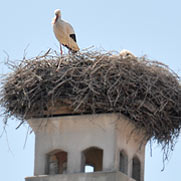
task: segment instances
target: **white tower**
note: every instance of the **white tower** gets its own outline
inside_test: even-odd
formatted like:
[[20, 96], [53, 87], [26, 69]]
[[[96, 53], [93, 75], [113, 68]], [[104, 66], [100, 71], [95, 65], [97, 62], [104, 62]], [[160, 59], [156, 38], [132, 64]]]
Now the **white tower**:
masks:
[[[125, 117], [119, 114], [115, 114], [96, 114], [56, 116], [48, 118], [36, 118], [28, 120], [28, 121], [36, 136], [35, 145], [35, 159], [34, 176], [25, 178], [26, 181], [135, 181], [144, 181], [144, 171], [145, 149], [144, 132], [136, 132], [135, 126]], [[89, 165], [93, 171], [92, 173], [85, 173], [86, 169]]]

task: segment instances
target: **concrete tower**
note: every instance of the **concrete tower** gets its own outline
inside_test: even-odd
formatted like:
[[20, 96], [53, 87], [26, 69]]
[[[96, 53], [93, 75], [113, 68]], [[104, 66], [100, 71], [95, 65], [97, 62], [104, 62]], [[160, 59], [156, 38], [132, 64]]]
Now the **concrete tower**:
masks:
[[[136, 132], [135, 127], [127, 118], [119, 114], [115, 114], [95, 114], [56, 116], [48, 118], [39, 118], [29, 119], [28, 121], [35, 134], [35, 155], [34, 176], [25, 178], [26, 181], [135, 181], [144, 181], [144, 171], [145, 149], [144, 132]], [[92, 173], [85, 173], [88, 166], [92, 169]]]

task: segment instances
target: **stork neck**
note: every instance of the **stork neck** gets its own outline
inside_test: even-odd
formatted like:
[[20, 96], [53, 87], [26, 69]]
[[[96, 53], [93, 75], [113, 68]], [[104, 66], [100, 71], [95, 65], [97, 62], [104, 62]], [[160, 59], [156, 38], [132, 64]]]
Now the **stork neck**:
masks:
[[60, 15], [56, 15], [55, 19], [55, 23], [59, 20], [61, 20], [61, 16]]

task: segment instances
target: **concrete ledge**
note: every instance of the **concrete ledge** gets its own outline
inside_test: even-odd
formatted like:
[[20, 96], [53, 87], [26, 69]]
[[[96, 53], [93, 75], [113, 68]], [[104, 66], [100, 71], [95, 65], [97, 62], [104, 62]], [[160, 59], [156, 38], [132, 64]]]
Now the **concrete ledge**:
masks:
[[103, 172], [85, 173], [68, 174], [54, 175], [43, 175], [31, 177], [27, 177], [26, 176], [25, 181], [135, 181], [134, 179], [130, 178], [126, 175], [118, 171], [116, 172]]

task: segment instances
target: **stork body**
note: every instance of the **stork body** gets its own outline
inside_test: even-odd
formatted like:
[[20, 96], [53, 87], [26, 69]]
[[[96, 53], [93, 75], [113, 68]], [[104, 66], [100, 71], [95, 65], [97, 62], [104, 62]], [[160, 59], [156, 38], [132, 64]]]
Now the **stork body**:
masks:
[[76, 36], [73, 28], [70, 24], [66, 22], [61, 19], [61, 13], [59, 9], [57, 10], [55, 10], [55, 16], [52, 23], [53, 25], [53, 29], [55, 36], [59, 42], [60, 44], [60, 50], [62, 55], [62, 51], [61, 44], [69, 49], [72, 53], [76, 53], [78, 50], [79, 52], [79, 48], [76, 41]]

